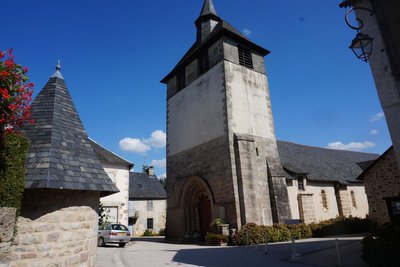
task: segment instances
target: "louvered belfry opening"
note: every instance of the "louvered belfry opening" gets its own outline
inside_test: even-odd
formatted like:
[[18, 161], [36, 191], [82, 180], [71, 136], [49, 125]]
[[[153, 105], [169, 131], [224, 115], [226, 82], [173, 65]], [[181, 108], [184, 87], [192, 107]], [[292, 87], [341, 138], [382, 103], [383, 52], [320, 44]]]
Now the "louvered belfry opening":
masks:
[[238, 48], [239, 60], [239, 64], [249, 68], [253, 69], [253, 64], [251, 52], [250, 50], [244, 47], [239, 45]]

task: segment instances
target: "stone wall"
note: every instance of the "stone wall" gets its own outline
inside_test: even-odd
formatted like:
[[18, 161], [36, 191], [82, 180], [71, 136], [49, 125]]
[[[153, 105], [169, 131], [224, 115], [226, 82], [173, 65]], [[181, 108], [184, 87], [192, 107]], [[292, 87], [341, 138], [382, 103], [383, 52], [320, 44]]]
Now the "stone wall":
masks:
[[16, 218], [16, 209], [14, 208], [0, 207], [0, 267], [2, 262], [5, 262], [8, 255], [10, 251], [12, 238], [13, 238]]
[[389, 197], [400, 197], [400, 170], [397, 165], [395, 157], [394, 150], [390, 149], [369, 169], [363, 174], [363, 178], [369, 206], [370, 212], [369, 214], [371, 219], [376, 221], [380, 224], [390, 221], [388, 212], [384, 198]]
[[[136, 212], [140, 213], [135, 223], [130, 226], [132, 230], [132, 236], [142, 236], [147, 228], [147, 219], [152, 217], [153, 221], [153, 229], [149, 229], [158, 234], [161, 229], [165, 229], [166, 221], [166, 199], [160, 200], [130, 200], [130, 207], [132, 207], [131, 213], [133, 218]], [[149, 210], [147, 201], [152, 201], [152, 208]]]
[[[360, 31], [374, 38], [373, 43], [371, 56], [369, 60], [370, 65], [380, 101], [385, 117], [396, 154], [398, 166], [400, 168], [400, 95], [400, 82], [393, 74], [389, 57], [388, 52], [392, 44], [384, 42], [389, 40], [387, 35], [386, 40], [382, 37], [382, 33], [378, 24], [377, 19], [381, 14], [377, 12], [376, 15], [372, 16], [364, 10], [360, 9], [355, 11], [357, 18], [362, 19], [364, 27]], [[362, 0], [355, 3], [357, 7], [369, 8], [374, 10], [370, 0]], [[377, 1], [376, 5], [387, 5], [392, 1]], [[382, 11], [381, 8], [376, 11]], [[386, 18], [390, 20], [395, 18]]]
[[99, 192], [85, 192], [65, 190], [25, 190], [21, 214], [17, 222], [18, 232], [14, 239], [8, 258], [10, 267], [16, 267], [77, 266], [95, 266], [96, 258], [98, 219], [97, 212], [99, 200]]
[[304, 223], [308, 224], [316, 221], [315, 210], [314, 206], [313, 195], [311, 194], [299, 194], [298, 197], [299, 208], [300, 218]]
[[167, 163], [167, 189], [168, 193], [167, 206], [167, 233], [170, 238], [179, 238], [183, 237], [186, 231], [185, 218], [185, 203], [181, 203], [184, 194], [183, 189], [188, 178], [194, 176], [201, 177], [210, 188], [213, 200], [212, 210], [214, 217], [224, 217], [220, 214], [225, 215], [225, 219], [233, 228], [237, 227], [237, 214], [232, 175], [232, 168], [229, 150], [229, 144], [227, 136], [223, 136], [172, 156], [168, 156]]
[[129, 169], [126, 167], [111, 166], [109, 165], [103, 164], [104, 169], [108, 175], [120, 191], [120, 192], [101, 198], [100, 200], [104, 207], [112, 207], [117, 209], [117, 213], [118, 219], [117, 217], [115, 221], [109, 220], [109, 222], [117, 222], [128, 226], [128, 212], [129, 190]]

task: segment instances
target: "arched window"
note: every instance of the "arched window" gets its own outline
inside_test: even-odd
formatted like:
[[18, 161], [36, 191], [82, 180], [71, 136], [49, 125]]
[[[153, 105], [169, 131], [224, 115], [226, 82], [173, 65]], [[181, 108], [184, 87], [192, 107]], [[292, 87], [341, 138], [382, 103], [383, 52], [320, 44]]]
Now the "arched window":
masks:
[[351, 196], [352, 204], [353, 208], [357, 208], [357, 205], [354, 191], [351, 191]]
[[326, 210], [328, 209], [328, 205], [327, 196], [325, 190], [322, 190], [321, 192], [322, 204], [324, 209]]

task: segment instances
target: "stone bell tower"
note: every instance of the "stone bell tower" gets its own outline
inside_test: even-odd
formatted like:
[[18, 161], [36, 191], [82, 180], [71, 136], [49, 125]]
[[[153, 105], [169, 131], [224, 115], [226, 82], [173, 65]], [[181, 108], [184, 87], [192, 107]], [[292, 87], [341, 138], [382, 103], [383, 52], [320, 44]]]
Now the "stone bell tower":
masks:
[[238, 228], [242, 225], [249, 222], [265, 225], [291, 218], [286, 184], [277, 149], [267, 76], [264, 64], [264, 57], [270, 52], [254, 43], [218, 16], [211, 0], [205, 0], [201, 13], [195, 23], [197, 30], [196, 41], [171, 72], [161, 81], [167, 85], [167, 178], [168, 197], [167, 204], [167, 238], [179, 239], [190, 233], [198, 233], [203, 237], [208, 230], [212, 219], [222, 218], [233, 228]]

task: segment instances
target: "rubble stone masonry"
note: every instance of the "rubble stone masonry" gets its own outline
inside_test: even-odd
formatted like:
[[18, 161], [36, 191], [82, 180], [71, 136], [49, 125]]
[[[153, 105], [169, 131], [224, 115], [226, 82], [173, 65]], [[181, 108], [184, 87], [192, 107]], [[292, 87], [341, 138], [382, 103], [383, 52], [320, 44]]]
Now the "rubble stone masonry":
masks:
[[95, 266], [96, 260], [97, 235], [98, 223], [97, 209], [99, 201], [99, 192], [88, 192], [64, 190], [29, 190], [24, 193], [23, 209], [17, 223], [17, 234], [14, 239], [6, 263], [0, 263], [0, 266], [19, 267], [74, 266]]

